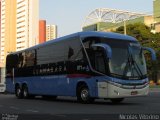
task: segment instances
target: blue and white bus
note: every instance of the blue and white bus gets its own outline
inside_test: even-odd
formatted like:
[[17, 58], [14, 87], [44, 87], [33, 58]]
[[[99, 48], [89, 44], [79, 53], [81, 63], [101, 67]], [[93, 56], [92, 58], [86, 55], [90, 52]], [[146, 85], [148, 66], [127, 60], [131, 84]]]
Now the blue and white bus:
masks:
[[14, 93], [19, 98], [28, 98], [32, 96], [52, 96], [54, 99], [58, 96], [76, 96], [78, 101], [85, 103], [93, 102], [97, 98], [109, 99], [113, 102], [120, 102], [126, 97], [144, 96], [148, 94], [149, 86], [149, 81], [147, 77], [147, 73], [146, 64], [143, 52], [145, 50], [149, 51], [153, 60], [156, 59], [154, 50], [150, 48], [146, 48], [142, 47], [138, 41], [134, 38], [130, 36], [115, 33], [99, 32], [79, 32], [74, 34], [73, 34], [53, 40], [21, 51], [9, 54], [6, 59], [6, 87], [8, 92]]

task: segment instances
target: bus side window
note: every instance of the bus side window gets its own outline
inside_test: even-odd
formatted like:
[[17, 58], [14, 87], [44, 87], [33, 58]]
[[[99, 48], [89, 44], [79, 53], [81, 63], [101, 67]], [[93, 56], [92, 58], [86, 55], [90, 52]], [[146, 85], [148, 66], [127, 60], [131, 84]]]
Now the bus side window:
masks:
[[104, 51], [96, 51], [95, 54], [95, 70], [96, 70], [102, 73], [106, 73], [106, 69], [105, 58], [103, 52]]
[[69, 47], [68, 54], [68, 59], [70, 59], [74, 54], [74, 49], [71, 47]]
[[105, 61], [105, 58], [104, 51], [100, 49], [96, 50], [98, 49], [95, 50], [90, 48], [86, 48], [87, 53], [91, 63], [93, 69], [97, 71], [102, 73], [106, 73], [106, 65], [107, 65]]
[[35, 54], [35, 50], [32, 50], [25, 53], [26, 61], [25, 59], [26, 62], [25, 63], [26, 67], [30, 67], [33, 66], [31, 67], [35, 66], [35, 59], [36, 55]]
[[9, 55], [7, 58], [7, 63], [6, 67], [9, 68], [13, 68], [17, 67], [18, 62], [18, 58], [17, 54], [13, 55]]
[[20, 53], [18, 58], [18, 62], [17, 67], [20, 68], [23, 66], [23, 61], [24, 57], [23, 57], [22, 53]]
[[17, 67], [18, 61], [18, 55], [16, 54], [10, 54], [12, 55], [8, 55], [6, 61], [6, 67], [7, 71], [6, 72], [6, 76], [9, 77], [13, 76], [13, 69]]
[[94, 55], [94, 50], [89, 48], [86, 48], [86, 51], [88, 55], [90, 61], [93, 68], [95, 68], [95, 64]]

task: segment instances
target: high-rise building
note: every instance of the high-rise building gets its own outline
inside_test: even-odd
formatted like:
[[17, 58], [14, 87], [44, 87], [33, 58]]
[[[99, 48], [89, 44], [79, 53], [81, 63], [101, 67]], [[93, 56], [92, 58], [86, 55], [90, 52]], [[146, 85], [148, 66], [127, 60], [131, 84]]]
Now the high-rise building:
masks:
[[16, 0], [1, 0], [1, 37], [0, 44], [1, 46], [0, 51], [1, 49], [0, 54], [1, 58], [0, 60], [3, 66], [5, 66], [5, 63], [6, 55], [11, 52], [16, 51]]
[[17, 51], [33, 46], [39, 43], [39, 0], [1, 0], [1, 37], [0, 44], [1, 48], [0, 55], [0, 62], [5, 63], [6, 55], [11, 52]]
[[7, 54], [7, 53], [17, 51], [22, 50], [29, 47], [33, 46], [39, 43], [39, 0], [2, 0], [1, 3], [1, 42], [0, 40], [1, 46], [1, 62], [4, 62], [5, 64], [5, 58]]
[[42, 43], [46, 41], [46, 20], [40, 20], [39, 23], [39, 43]]
[[0, 25], [1, 29], [0, 34], [1, 32], [0, 43], [0, 92], [4, 92], [5, 88], [5, 84], [4, 86], [5, 80], [5, 63], [7, 54], [16, 50], [16, 0], [1, 0], [1, 12], [0, 17], [1, 15], [1, 21]]
[[[0, 15], [1, 19], [0, 28], [1, 26], [0, 37], [0, 68], [1, 72], [0, 76], [1, 76], [0, 84], [2, 83], [3, 85], [4, 81], [3, 77], [5, 74], [5, 68], [4, 70], [5, 65], [6, 57], [8, 53], [17, 51], [22, 50], [29, 47], [33, 46], [39, 43], [39, 0], [0, 0], [1, 13]], [[1, 92], [1, 88], [0, 90]]]
[[0, 1], [0, 37], [1, 35], [1, 0]]
[[[1, 0], [0, 1], [0, 38], [1, 36]], [[0, 45], [1, 45], [1, 44], [0, 43]]]
[[54, 39], [58, 38], [57, 37], [57, 26], [55, 25], [47, 25], [46, 28], [46, 41]]
[[22, 50], [29, 47], [33, 46], [39, 43], [39, 0], [17, 0], [17, 30], [17, 38], [16, 51]]
[[154, 19], [155, 23], [160, 22], [160, 0], [154, 0], [153, 3], [153, 9]]
[[[1, 0], [0, 1], [0, 55], [1, 53]], [[1, 66], [1, 54], [0, 56], [0, 68]]]

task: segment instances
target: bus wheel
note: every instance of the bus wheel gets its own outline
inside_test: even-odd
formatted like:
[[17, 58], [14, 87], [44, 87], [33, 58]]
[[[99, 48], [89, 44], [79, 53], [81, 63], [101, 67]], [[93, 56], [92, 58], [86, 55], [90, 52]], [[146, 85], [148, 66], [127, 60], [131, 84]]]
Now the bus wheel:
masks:
[[23, 85], [22, 90], [23, 98], [25, 98], [25, 99], [29, 98], [29, 94], [27, 85]]
[[15, 94], [18, 99], [22, 99], [23, 98], [22, 91], [22, 90], [18, 84], [15, 88]]
[[111, 99], [110, 99], [112, 103], [117, 104], [123, 101], [125, 99], [123, 98], [113, 98]]
[[77, 96], [77, 100], [82, 103], [90, 103], [94, 101], [94, 98], [91, 98], [89, 94], [89, 90], [87, 86], [85, 85], [83, 85], [79, 87], [78, 90]]

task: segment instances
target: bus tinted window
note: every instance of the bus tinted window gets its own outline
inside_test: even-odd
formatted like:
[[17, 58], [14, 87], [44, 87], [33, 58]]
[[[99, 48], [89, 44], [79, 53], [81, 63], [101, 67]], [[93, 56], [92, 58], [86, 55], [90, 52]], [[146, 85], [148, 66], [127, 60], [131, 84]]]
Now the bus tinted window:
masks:
[[72, 38], [71, 40], [67, 40], [62, 43], [61, 42], [57, 42], [57, 43], [52, 45], [52, 44], [46, 47], [41, 48], [37, 50], [37, 63], [38, 65], [51, 63], [55, 63], [61, 61], [69, 61], [67, 60], [72, 61], [78, 59], [82, 59], [82, 47], [78, 38]]
[[25, 66], [28, 67], [36, 65], [35, 64], [35, 59], [36, 55], [35, 54], [35, 50], [30, 50], [32, 51], [26, 51], [25, 62], [26, 60]]
[[25, 52], [21, 52], [23, 53], [19, 53], [18, 56], [18, 63], [17, 67], [20, 68], [25, 66]]
[[12, 68], [16, 67], [18, 63], [18, 58], [17, 54], [13, 54], [8, 56], [6, 62], [7, 60], [6, 67], [11, 69]]

